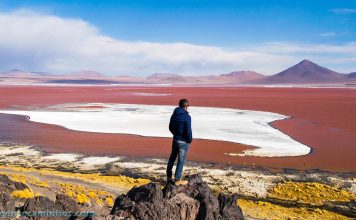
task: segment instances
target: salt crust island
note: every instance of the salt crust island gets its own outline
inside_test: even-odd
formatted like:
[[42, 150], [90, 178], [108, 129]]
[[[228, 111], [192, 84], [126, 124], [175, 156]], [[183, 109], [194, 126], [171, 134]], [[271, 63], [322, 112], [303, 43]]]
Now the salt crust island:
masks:
[[[92, 132], [113, 133], [132, 134], [153, 137], [172, 137], [167, 128], [170, 116], [175, 106], [157, 105], [124, 104], [90, 103], [84, 104], [80, 103], [71, 103], [49, 106], [39, 109], [13, 110], [0, 110], [0, 113], [22, 115], [28, 116], [31, 121], [62, 126], [74, 130]], [[251, 156], [270, 157], [299, 156], [310, 153], [310, 147], [298, 142], [270, 125], [273, 121], [286, 119], [290, 117], [279, 114], [268, 112], [224, 108], [202, 107], [190, 107], [190, 113], [193, 120], [192, 125], [194, 133], [194, 138], [224, 141], [243, 144], [257, 147], [256, 149], [246, 150], [238, 154], [227, 152], [229, 156], [243, 156], [247, 155]]]

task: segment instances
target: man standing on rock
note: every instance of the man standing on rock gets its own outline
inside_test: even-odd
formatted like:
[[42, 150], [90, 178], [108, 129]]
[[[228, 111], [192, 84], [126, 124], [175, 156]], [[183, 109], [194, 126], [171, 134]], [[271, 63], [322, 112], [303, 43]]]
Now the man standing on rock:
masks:
[[191, 118], [188, 111], [189, 104], [187, 99], [181, 99], [179, 102], [179, 107], [175, 108], [175, 109], [170, 119], [169, 128], [170, 131], [173, 135], [172, 147], [172, 151], [167, 165], [167, 181], [172, 183], [172, 170], [174, 163], [178, 155], [178, 160], [175, 172], [175, 185], [184, 185], [188, 183], [188, 181], [182, 179], [182, 172], [187, 152], [192, 141]]

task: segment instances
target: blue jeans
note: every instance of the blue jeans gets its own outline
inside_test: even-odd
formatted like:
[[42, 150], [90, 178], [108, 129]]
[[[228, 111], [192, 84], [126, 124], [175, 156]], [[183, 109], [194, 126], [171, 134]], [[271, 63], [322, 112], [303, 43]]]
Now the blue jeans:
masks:
[[167, 179], [168, 181], [172, 180], [172, 169], [174, 165], [175, 161], [178, 155], [178, 160], [175, 172], [175, 180], [177, 180], [181, 179], [183, 167], [185, 162], [186, 155], [189, 148], [190, 144], [183, 141], [177, 140], [173, 140], [172, 145], [172, 151], [167, 165], [167, 169], [166, 171], [167, 175]]

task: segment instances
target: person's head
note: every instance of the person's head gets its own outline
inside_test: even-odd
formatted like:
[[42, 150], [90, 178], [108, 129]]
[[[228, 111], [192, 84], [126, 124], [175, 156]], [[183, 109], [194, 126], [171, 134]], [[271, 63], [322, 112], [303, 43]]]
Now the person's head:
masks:
[[186, 109], [190, 106], [189, 105], [188, 99], [180, 99], [179, 103], [179, 107], [181, 107], [185, 109]]

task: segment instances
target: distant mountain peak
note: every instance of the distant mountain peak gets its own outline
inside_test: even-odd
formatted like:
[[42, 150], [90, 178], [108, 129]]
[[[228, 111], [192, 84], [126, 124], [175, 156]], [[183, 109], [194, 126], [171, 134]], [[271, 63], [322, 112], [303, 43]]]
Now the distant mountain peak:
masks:
[[354, 73], [349, 73], [347, 76], [347, 78], [355, 78], [356, 80], [356, 72], [352, 72]]
[[346, 77], [344, 75], [331, 70], [321, 66], [309, 60], [305, 59], [297, 64], [283, 71], [269, 77], [268, 78], [268, 82], [289, 83], [311, 83], [332, 82], [337, 82]]
[[307, 59], [303, 59], [299, 64], [305, 64], [310, 63], [315, 64], [315, 63]]

